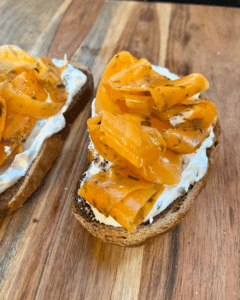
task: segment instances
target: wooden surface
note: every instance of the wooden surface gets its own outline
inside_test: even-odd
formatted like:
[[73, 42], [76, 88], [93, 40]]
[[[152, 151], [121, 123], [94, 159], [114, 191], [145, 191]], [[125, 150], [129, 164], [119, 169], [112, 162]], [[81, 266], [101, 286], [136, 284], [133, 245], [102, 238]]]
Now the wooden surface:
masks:
[[240, 249], [239, 240], [240, 216], [239, 212], [240, 200], [239, 176], [240, 172], [240, 103], [239, 99], [240, 91], [239, 77], [240, 63], [240, 9], [234, 8], [137, 2], [79, 0], [33, 1], [1, 0], [0, 5], [0, 44], [16, 44], [35, 55], [47, 55], [60, 58], [67, 52], [68, 57], [80, 61], [92, 70], [96, 87], [108, 60], [120, 50], [129, 50], [134, 56], [148, 58], [151, 63], [168, 67], [173, 72], [182, 75], [197, 71], [208, 78], [211, 88], [205, 93], [217, 105], [223, 131], [222, 138], [222, 146], [219, 151], [207, 186], [196, 200], [191, 210], [183, 222], [172, 231], [162, 237], [154, 239], [146, 245], [135, 249], [128, 249], [103, 243], [86, 232], [77, 222], [71, 213], [71, 193], [74, 181], [80, 174], [86, 161], [87, 134], [85, 122], [89, 115], [90, 104], [88, 104], [75, 123], [54, 166], [39, 189], [25, 204], [22, 208], [0, 222], [0, 299], [114, 299], [118, 300], [169, 299], [240, 299]]

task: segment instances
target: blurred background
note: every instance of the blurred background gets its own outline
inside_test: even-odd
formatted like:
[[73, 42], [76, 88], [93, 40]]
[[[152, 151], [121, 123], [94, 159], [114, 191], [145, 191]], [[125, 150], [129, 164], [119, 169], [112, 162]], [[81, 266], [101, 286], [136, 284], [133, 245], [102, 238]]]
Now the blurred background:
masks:
[[[240, 7], [240, 0], [225, 0], [221, 1], [213, 0], [175, 0], [167, 1], [149, 0], [124, 0], [127, 1], [137, 1], [148, 2], [171, 3], [177, 3], [194, 4], [210, 5], [225, 6]], [[121, 0], [119, 1], [124, 1], [122, 0]]]

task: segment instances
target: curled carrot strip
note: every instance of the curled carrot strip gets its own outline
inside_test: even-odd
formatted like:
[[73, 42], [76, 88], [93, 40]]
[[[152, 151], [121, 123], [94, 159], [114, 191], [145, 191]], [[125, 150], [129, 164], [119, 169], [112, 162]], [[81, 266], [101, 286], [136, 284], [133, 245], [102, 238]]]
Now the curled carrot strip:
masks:
[[163, 137], [166, 142], [167, 147], [172, 150], [176, 152], [186, 154], [195, 152], [200, 146], [205, 139], [206, 137], [204, 133], [199, 131], [197, 131], [192, 128], [185, 129], [183, 128], [172, 128], [168, 130], [163, 134]]
[[145, 126], [141, 126], [142, 130], [142, 144], [139, 155], [139, 158], [141, 162], [141, 166], [145, 166], [153, 162], [154, 161], [161, 155], [166, 151], [166, 144], [162, 136], [157, 129]]
[[52, 89], [56, 86], [62, 84], [60, 73], [57, 68], [52, 61], [51, 58], [45, 57], [37, 57], [33, 66], [32, 70], [34, 71], [35, 75], [47, 90], [51, 90]]
[[153, 161], [166, 150], [166, 144], [161, 135], [157, 129], [144, 126], [141, 126], [141, 124], [129, 118], [125, 118], [124, 116], [118, 116], [104, 111], [100, 128], [100, 141], [107, 145], [118, 153], [132, 164], [138, 168], [146, 165]]
[[14, 87], [11, 83], [7, 82], [2, 82], [0, 85], [0, 96], [4, 98], [6, 101], [9, 108], [15, 112], [22, 114], [26, 114], [37, 118], [47, 118], [54, 115], [55, 114], [59, 111], [63, 104], [59, 103], [51, 103], [38, 101], [23, 93]]
[[136, 168], [130, 164], [129, 166], [130, 170], [135, 174], [151, 182], [160, 183], [168, 185], [179, 184], [180, 180], [182, 168], [182, 155], [168, 149], [153, 162], [146, 166], [140, 168]]
[[40, 101], [44, 102], [46, 101], [48, 96], [46, 92], [38, 80], [35, 76], [32, 70], [25, 70], [25, 71], [17, 75], [11, 82], [12, 85], [17, 89], [36, 100], [37, 99]]
[[146, 181], [146, 180], [134, 177], [132, 173], [128, 169], [124, 168], [114, 165], [115, 166], [110, 167], [107, 172], [102, 172], [92, 176], [92, 177], [85, 181], [79, 191], [79, 195], [80, 195], [95, 207], [102, 213], [106, 216], [108, 216], [111, 209], [120, 201], [126, 196], [130, 193], [136, 190], [154, 188], [155, 184]]
[[137, 62], [137, 59], [130, 54], [130, 53], [126, 51], [122, 51], [113, 57], [106, 67], [103, 73], [97, 92], [95, 104], [96, 112], [99, 112], [103, 110], [121, 114], [122, 112], [118, 104], [120, 104], [115, 102], [113, 94], [114, 92], [110, 88], [110, 92], [105, 86], [111, 76], [133, 64], [135, 62]]
[[142, 93], [127, 93], [129, 94], [124, 94], [125, 101], [128, 108], [128, 111], [134, 113], [141, 113], [150, 114], [152, 110], [154, 105], [154, 101], [152, 97], [147, 95], [147, 96]]
[[163, 186], [158, 184], [158, 187], [151, 188], [147, 189], [139, 189], [130, 193], [115, 205], [109, 212], [110, 216], [114, 218], [118, 223], [130, 232], [132, 232], [141, 224], [148, 214], [152, 208], [157, 199], [154, 199], [152, 196], [159, 190], [163, 191]]
[[8, 108], [7, 112], [5, 125], [2, 137], [3, 142], [4, 141], [8, 141], [14, 143], [21, 143], [21, 141], [25, 139], [36, 122], [36, 118], [23, 114], [16, 113], [9, 109]]
[[116, 164], [129, 169], [135, 174], [140, 177], [151, 182], [167, 184], [175, 184], [179, 183], [180, 179], [182, 163], [182, 156], [168, 149], [164, 152], [156, 159], [152, 162], [145, 166], [138, 168], [132, 164], [125, 158], [112, 148], [101, 142], [100, 137], [100, 123], [102, 119], [102, 116], [98, 116], [89, 119], [87, 123], [88, 125], [89, 133], [96, 149], [99, 154], [106, 159]]
[[102, 119], [102, 116], [98, 116], [88, 119], [87, 123], [90, 136], [97, 151], [100, 155], [110, 161], [115, 163], [119, 165], [127, 165], [127, 160], [120, 155], [114, 150], [109, 147], [105, 144], [101, 142], [100, 137], [100, 123]]
[[139, 159], [139, 154], [142, 144], [141, 124], [138, 123], [119, 115], [119, 116], [112, 114], [108, 112], [104, 111], [103, 113], [102, 122], [100, 128], [100, 140], [111, 148], [113, 149], [126, 159], [137, 167], [141, 167], [141, 162]]
[[3, 45], [5, 46], [0, 46], [0, 68], [4, 70], [9, 71], [15, 68], [23, 66], [25, 67], [29, 67], [34, 63], [35, 59], [30, 55], [21, 49], [17, 46], [7, 45]]
[[[6, 122], [3, 134], [3, 139], [6, 141], [16, 142], [20, 143], [24, 139], [25, 139], [36, 122], [37, 119], [29, 115], [16, 113], [9, 109], [8, 109], [7, 113]], [[41, 101], [46, 101], [47, 97], [47, 94], [40, 83], [34, 75], [31, 70], [24, 70], [11, 81], [12, 85], [30, 97], [39, 99]]]
[[151, 84], [148, 88], [155, 102], [155, 104], [159, 112], [164, 111], [183, 100], [196, 94], [208, 89], [209, 84], [206, 78], [200, 74], [192, 74], [185, 77], [175, 80], [170, 80], [162, 84]]

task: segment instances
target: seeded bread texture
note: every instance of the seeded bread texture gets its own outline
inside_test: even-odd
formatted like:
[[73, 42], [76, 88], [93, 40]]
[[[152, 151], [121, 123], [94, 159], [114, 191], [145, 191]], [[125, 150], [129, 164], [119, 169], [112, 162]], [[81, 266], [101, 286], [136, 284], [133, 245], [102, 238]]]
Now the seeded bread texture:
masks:
[[[214, 135], [213, 145], [207, 149], [207, 154], [209, 162], [207, 171], [204, 177], [199, 181], [193, 184], [184, 195], [178, 198], [163, 211], [154, 217], [152, 223], [146, 222], [141, 224], [134, 232], [130, 233], [125, 229], [121, 227], [116, 227], [103, 224], [96, 220], [90, 206], [82, 197], [78, 196], [78, 190], [80, 186], [80, 182], [83, 178], [83, 174], [77, 183], [72, 196], [72, 206], [73, 212], [76, 218], [89, 232], [103, 241], [127, 247], [134, 247], [142, 245], [152, 238], [166, 233], [175, 227], [188, 212], [194, 200], [206, 185], [208, 177], [213, 165], [213, 158], [220, 145], [220, 138], [221, 130], [219, 120], [217, 120], [214, 130]], [[204, 100], [209, 100], [205, 95], [201, 94], [200, 98]]]
[[68, 134], [71, 126], [82, 109], [83, 109], [87, 102], [91, 100], [93, 91], [93, 78], [89, 69], [85, 66], [78, 62], [70, 61], [73, 66], [83, 72], [87, 77], [87, 82], [74, 97], [72, 102], [64, 114], [66, 121], [66, 125], [64, 129], [45, 140], [37, 157], [30, 167], [26, 175], [20, 179], [17, 183], [0, 194], [0, 218], [4, 218], [9, 214], [23, 205], [23, 204], [39, 186], [47, 173], [51, 168], [61, 149], [62, 145]]

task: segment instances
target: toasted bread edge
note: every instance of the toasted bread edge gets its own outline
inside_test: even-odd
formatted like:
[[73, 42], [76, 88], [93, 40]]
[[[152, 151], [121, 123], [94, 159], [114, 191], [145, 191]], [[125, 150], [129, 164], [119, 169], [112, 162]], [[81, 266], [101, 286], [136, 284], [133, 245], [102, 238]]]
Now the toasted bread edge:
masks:
[[[73, 190], [72, 199], [72, 206], [73, 212], [76, 218], [81, 224], [85, 228], [96, 237], [100, 238], [102, 241], [126, 247], [136, 247], [145, 244], [149, 239], [166, 233], [175, 227], [187, 213], [192, 205], [193, 201], [207, 184], [207, 180], [213, 165], [213, 158], [220, 145], [220, 141], [221, 129], [219, 120], [217, 120], [214, 130], [214, 136], [213, 145], [207, 149], [207, 154], [209, 161], [207, 171], [205, 175], [200, 181], [196, 182], [191, 186], [186, 194], [178, 198], [162, 212], [156, 216], [154, 218], [152, 223], [147, 222], [140, 225], [134, 232], [130, 233], [122, 227], [115, 227], [103, 224], [95, 220], [89, 204], [81, 197], [81, 206], [78, 201], [79, 197], [77, 193], [80, 183], [81, 178], [77, 181], [75, 189]], [[203, 93], [199, 97], [204, 100], [209, 100]], [[87, 206], [87, 210], [82, 208]], [[91, 213], [86, 214], [86, 210]]]
[[87, 77], [87, 81], [85, 84], [74, 97], [72, 102], [64, 114], [66, 121], [66, 125], [64, 129], [45, 140], [37, 157], [30, 167], [26, 175], [20, 179], [17, 183], [0, 194], [0, 218], [4, 218], [15, 210], [22, 206], [25, 201], [36, 191], [45, 176], [51, 168], [61, 149], [62, 145], [68, 134], [71, 126], [79, 114], [81, 110], [85, 107], [86, 103], [92, 99], [93, 91], [93, 76], [89, 69], [85, 66], [78, 62], [70, 61], [73, 66], [83, 72]]

